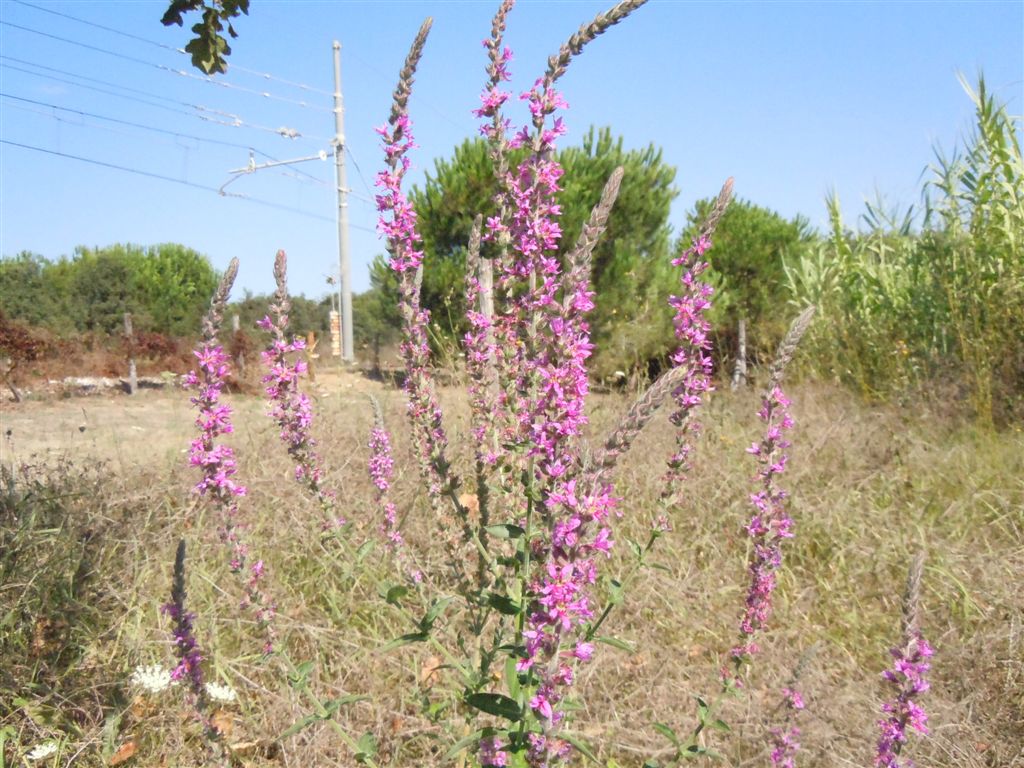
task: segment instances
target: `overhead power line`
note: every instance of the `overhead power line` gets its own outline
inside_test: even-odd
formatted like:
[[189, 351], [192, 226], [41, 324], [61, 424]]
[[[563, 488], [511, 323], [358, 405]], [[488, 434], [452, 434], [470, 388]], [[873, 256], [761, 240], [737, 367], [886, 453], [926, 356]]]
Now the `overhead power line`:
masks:
[[264, 91], [260, 91], [232, 84], [222, 80], [196, 75], [187, 71], [178, 69], [104, 48], [4, 20], [0, 20], [0, 24], [61, 42], [108, 55], [116, 58], [190, 79], [194, 79], [214, 86], [237, 91], [325, 113], [331, 113], [330, 109], [305, 102], [281, 96]]
[[[184, 49], [169, 45], [137, 35], [90, 21], [68, 14], [21, 0], [15, 0], [18, 4], [96, 28], [162, 49], [180, 54], [189, 55]], [[287, 86], [326, 96], [332, 96], [331, 92], [319, 89], [309, 85], [288, 80], [271, 74], [245, 68], [232, 62], [229, 69], [264, 79], [280, 83]]]
[[0, 92], [0, 97], [70, 113], [153, 132], [217, 145], [243, 149], [253, 149], [248, 145], [208, 138], [173, 130], [160, 128], [108, 116], [70, 108]]
[[[78, 161], [102, 167], [188, 187], [218, 194], [217, 188], [144, 170], [119, 165], [81, 156], [12, 141], [5, 139], [0, 139], [0, 143], [45, 154]], [[242, 195], [227, 195], [244, 201], [327, 222], [334, 223], [334, 219], [258, 198]], [[353, 225], [365, 231], [374, 232], [370, 228]]]
[[[246, 128], [275, 134], [290, 139], [304, 138], [325, 142], [329, 141], [325, 137], [306, 135], [293, 128], [285, 127], [274, 128], [246, 121], [236, 114], [162, 96], [138, 89], [19, 59], [0, 54], [0, 60], [12, 61], [33, 67], [121, 90], [134, 94], [143, 94], [146, 98], [131, 96], [38, 72], [7, 64], [2, 65], [8, 69], [120, 98], [192, 117], [206, 122], [229, 127]], [[167, 106], [166, 104], [182, 106], [195, 111], [187, 111]], [[164, 102], [164, 104], [153, 103], [156, 101]]]

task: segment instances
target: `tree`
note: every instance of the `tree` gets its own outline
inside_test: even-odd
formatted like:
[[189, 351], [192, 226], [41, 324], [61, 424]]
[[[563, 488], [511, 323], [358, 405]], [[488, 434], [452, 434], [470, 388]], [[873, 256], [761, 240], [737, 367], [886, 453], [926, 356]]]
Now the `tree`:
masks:
[[31, 325], [44, 326], [62, 334], [77, 331], [120, 333], [125, 312], [133, 313], [135, 329], [186, 336], [196, 332], [218, 278], [208, 259], [200, 253], [179, 244], [166, 244], [150, 247], [116, 244], [102, 248], [78, 247], [73, 257], [52, 261], [28, 252], [0, 260], [0, 301], [11, 318]]
[[359, 347], [368, 349], [372, 357], [374, 369], [379, 371], [381, 348], [397, 340], [401, 326], [401, 320], [397, 301], [398, 281], [397, 275], [389, 267], [385, 258], [379, 254], [373, 261], [370, 268], [371, 289], [353, 297], [353, 327], [356, 343]]
[[214, 72], [225, 74], [228, 67], [226, 58], [231, 54], [231, 49], [222, 33], [226, 22], [227, 31], [231, 38], [238, 38], [230, 20], [242, 14], [248, 14], [249, 0], [172, 0], [160, 21], [166, 26], [175, 25], [182, 26], [184, 14], [198, 10], [202, 10], [202, 21], [192, 26], [191, 30], [196, 36], [185, 46], [185, 51], [191, 54], [192, 65], [209, 75]]
[[[593, 280], [597, 295], [596, 308], [591, 319], [597, 348], [601, 351], [615, 334], [638, 322], [651, 321], [651, 290], [664, 282], [657, 277], [667, 265], [670, 236], [668, 224], [669, 208], [677, 193], [673, 185], [676, 170], [664, 163], [659, 148], [625, 150], [622, 138], [613, 139], [610, 129], [590, 130], [579, 146], [563, 149], [558, 158], [566, 170], [561, 195], [562, 255], [572, 247], [613, 169], [620, 165], [626, 167], [623, 182], [605, 234], [593, 255]], [[416, 209], [425, 253], [422, 301], [443, 334], [459, 334], [463, 330], [465, 254], [473, 219], [480, 212], [486, 217], [497, 211], [493, 201], [498, 189], [485, 142], [477, 138], [456, 147], [452, 158], [437, 160], [423, 187], [414, 188], [409, 196]], [[660, 325], [662, 342], [672, 338], [667, 316]], [[643, 352], [630, 347], [639, 358], [660, 344], [646, 344]], [[485, 243], [484, 256], [493, 256], [493, 247]], [[513, 153], [509, 163], [514, 166], [520, 155]]]
[[217, 274], [206, 257], [194, 250], [179, 244], [168, 243], [155, 246], [147, 250], [144, 257], [136, 266], [137, 271], [136, 278], [140, 301], [145, 308], [153, 328], [172, 335], [188, 335], [194, 333], [217, 285]]
[[58, 292], [52, 282], [47, 279], [46, 271], [50, 264], [43, 256], [26, 251], [22, 251], [14, 257], [0, 260], [0, 305], [6, 315], [29, 325], [38, 326], [49, 325], [48, 321], [56, 315], [59, 304]]

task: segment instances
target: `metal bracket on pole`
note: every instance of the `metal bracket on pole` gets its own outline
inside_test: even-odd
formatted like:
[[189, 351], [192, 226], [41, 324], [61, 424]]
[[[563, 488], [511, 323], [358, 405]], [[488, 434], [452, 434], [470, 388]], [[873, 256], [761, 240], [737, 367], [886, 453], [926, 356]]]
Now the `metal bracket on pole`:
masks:
[[254, 153], [250, 149], [249, 161], [246, 167], [227, 171], [233, 176], [229, 180], [222, 184], [218, 191], [220, 195], [241, 197], [245, 196], [225, 192], [226, 187], [243, 176], [264, 169], [300, 163], [315, 160], [326, 161], [328, 157], [326, 150], [320, 150], [317, 154], [283, 161], [270, 161], [258, 164], [255, 161]]

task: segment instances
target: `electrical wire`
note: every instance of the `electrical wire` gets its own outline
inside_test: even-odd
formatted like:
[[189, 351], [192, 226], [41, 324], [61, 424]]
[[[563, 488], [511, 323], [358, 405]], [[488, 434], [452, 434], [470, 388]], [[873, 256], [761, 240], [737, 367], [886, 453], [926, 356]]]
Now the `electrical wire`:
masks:
[[[12, 146], [63, 158], [71, 159], [106, 168], [215, 193], [219, 195], [219, 190], [216, 188], [156, 173], [128, 167], [32, 145], [25, 144], [0, 138], [0, 144]], [[230, 197], [235, 197], [244, 201], [327, 222], [335, 223], [334, 219], [276, 203], [244, 195], [226, 195]], [[359, 229], [374, 231], [358, 225], [349, 225]]]
[[[223, 146], [248, 150], [253, 148], [248, 145], [238, 143], [206, 138], [178, 131], [169, 130], [112, 117], [70, 108], [0, 92], [0, 97], [71, 113], [86, 117], [110, 122], [157, 133]], [[39, 114], [47, 114], [40, 111]]]
[[[74, 16], [21, 0], [14, 0], [18, 4], [70, 20], [160, 48], [180, 54], [189, 55], [184, 49], [176, 47]], [[327, 96], [333, 96], [332, 92], [319, 89], [309, 85], [288, 80], [266, 73], [248, 69], [232, 63], [229, 69], [241, 72], [302, 90]]]
[[[60, 115], [48, 110], [21, 104], [10, 104], [5, 108], [21, 111], [51, 119], [63, 125], [78, 128], [98, 130], [123, 136], [136, 136], [137, 134], [131, 130], [121, 129], [116, 127], [90, 123], [83, 120], [74, 120]], [[197, 147], [167, 138], [154, 137], [153, 141], [164, 145], [177, 147], [185, 151], [191, 151]]]
[[315, 105], [281, 96], [264, 91], [259, 91], [212, 78], [198, 75], [185, 71], [93, 45], [4, 20], [0, 20], [0, 25], [6, 26], [110, 56], [137, 64], [223, 88], [237, 91], [325, 113], [331, 113], [332, 109]]
[[[169, 98], [126, 86], [30, 62], [0, 54], [0, 60], [13, 61], [42, 69], [133, 93], [143, 94], [148, 98], [144, 99], [135, 96], [131, 96], [14, 66], [3, 64], [4, 68], [120, 98], [192, 117], [214, 124], [229, 127], [247, 128], [275, 134], [290, 139], [304, 138], [324, 142], [329, 140], [323, 137], [304, 134], [295, 129], [286, 127], [274, 128], [245, 121], [235, 114]], [[185, 107], [195, 111], [191, 112], [155, 103], [154, 100]], [[214, 115], [226, 118], [226, 120], [217, 119], [207, 115]]]

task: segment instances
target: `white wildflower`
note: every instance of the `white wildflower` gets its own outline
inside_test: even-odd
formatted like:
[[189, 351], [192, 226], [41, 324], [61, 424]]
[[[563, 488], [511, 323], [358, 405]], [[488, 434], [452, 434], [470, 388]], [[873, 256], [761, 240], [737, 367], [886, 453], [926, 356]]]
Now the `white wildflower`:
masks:
[[56, 753], [58, 749], [57, 743], [53, 741], [49, 741], [38, 745], [31, 750], [26, 756], [26, 760], [34, 761], [41, 760]]
[[230, 687], [213, 682], [208, 682], [205, 687], [208, 695], [215, 701], [223, 703], [232, 703], [237, 699], [237, 695]]
[[174, 682], [170, 671], [165, 669], [160, 665], [147, 666], [141, 665], [134, 670], [130, 680], [137, 686], [152, 694], [160, 693], [168, 689]]

